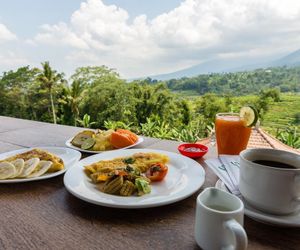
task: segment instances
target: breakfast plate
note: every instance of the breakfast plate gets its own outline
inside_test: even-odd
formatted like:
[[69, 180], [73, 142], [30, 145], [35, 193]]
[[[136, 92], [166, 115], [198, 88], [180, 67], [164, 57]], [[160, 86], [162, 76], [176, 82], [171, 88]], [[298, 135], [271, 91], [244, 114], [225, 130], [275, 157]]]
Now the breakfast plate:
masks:
[[101, 151], [90, 150], [86, 150], [75, 146], [71, 144], [71, 142], [73, 138], [73, 137], [66, 141], [66, 143], [65, 143], [67, 147], [80, 151], [85, 153], [96, 154], [106, 152], [118, 150], [122, 149], [126, 149], [136, 146], [144, 141], [143, 137], [138, 136], [138, 138], [137, 142], [129, 146], [117, 149]]
[[5, 159], [12, 156], [29, 151], [33, 149], [40, 149], [45, 150], [57, 156], [63, 160], [64, 164], [64, 169], [51, 173], [46, 173], [42, 175], [37, 177], [27, 178], [20, 178], [0, 180], [0, 183], [15, 183], [28, 182], [41, 180], [51, 178], [62, 174], [73, 165], [79, 161], [81, 157], [81, 153], [75, 150], [63, 147], [37, 147], [33, 148], [26, 148], [18, 150], [11, 151], [4, 153], [0, 154], [0, 160]]
[[[300, 211], [291, 214], [283, 215], [275, 215], [266, 213], [259, 210], [258, 210], [250, 205], [242, 198], [242, 200], [245, 206], [245, 214], [255, 220], [268, 224], [286, 227], [300, 227]], [[229, 191], [224, 183], [220, 180], [219, 179], [216, 183], [215, 187], [216, 187], [222, 190], [229, 192]]]
[[[88, 157], [80, 161], [74, 166], [67, 171], [64, 177], [64, 185], [69, 192], [78, 198], [87, 202], [103, 206], [121, 208], [143, 208], [161, 206], [179, 201], [188, 197], [200, 189], [205, 179], [205, 172], [201, 165], [195, 161], [179, 154], [161, 150], [147, 149], [128, 149], [124, 150], [121, 150], [106, 152]], [[136, 153], [153, 153], [151, 152], [167, 155], [170, 160], [167, 164], [168, 168], [168, 173], [163, 181], [151, 183], [151, 193], [141, 196], [133, 196], [125, 197], [107, 194], [100, 191], [95, 184], [93, 184], [84, 172], [84, 166], [103, 160], [109, 160], [118, 157], [125, 157], [130, 156]]]

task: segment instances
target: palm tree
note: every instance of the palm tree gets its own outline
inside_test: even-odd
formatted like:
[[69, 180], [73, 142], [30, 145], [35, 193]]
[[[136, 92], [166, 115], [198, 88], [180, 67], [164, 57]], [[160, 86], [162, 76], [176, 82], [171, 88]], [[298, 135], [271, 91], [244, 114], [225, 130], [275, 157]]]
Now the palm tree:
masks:
[[43, 70], [38, 74], [37, 79], [42, 83], [43, 87], [47, 88], [49, 92], [50, 98], [51, 107], [52, 111], [53, 123], [55, 124], [57, 123], [56, 112], [54, 104], [53, 95], [53, 90], [56, 85], [64, 82], [63, 75], [58, 73], [50, 67], [49, 62], [46, 62], [42, 63]]
[[84, 85], [83, 82], [79, 80], [74, 80], [71, 86], [68, 86], [65, 90], [66, 93], [68, 106], [69, 106], [71, 110], [74, 117], [74, 123], [75, 127], [77, 125], [77, 121], [79, 118], [79, 104], [81, 101], [82, 100], [85, 87], [85, 83]]

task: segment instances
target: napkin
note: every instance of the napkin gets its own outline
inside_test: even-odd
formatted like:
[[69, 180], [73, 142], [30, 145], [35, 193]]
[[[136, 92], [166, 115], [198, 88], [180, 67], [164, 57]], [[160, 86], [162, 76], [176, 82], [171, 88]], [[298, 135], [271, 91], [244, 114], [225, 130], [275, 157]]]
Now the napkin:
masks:
[[237, 155], [219, 155], [218, 158], [214, 158], [206, 160], [205, 161], [205, 162], [211, 170], [212, 169], [215, 174], [222, 180], [229, 190], [232, 193], [238, 196], [240, 196], [240, 192], [238, 188], [239, 180], [239, 172], [240, 168], [239, 161], [239, 156]]

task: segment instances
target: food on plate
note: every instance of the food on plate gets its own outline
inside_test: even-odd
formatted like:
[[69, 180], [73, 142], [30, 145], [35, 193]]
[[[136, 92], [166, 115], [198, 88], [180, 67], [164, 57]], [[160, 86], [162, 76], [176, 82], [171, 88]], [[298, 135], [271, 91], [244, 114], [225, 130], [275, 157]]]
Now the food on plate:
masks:
[[86, 130], [84, 131], [83, 131], [79, 133], [73, 138], [71, 142], [73, 145], [77, 147], [81, 147], [83, 143], [84, 143], [86, 139], [91, 138], [92, 138], [95, 133], [92, 131]]
[[94, 146], [93, 146], [91, 150], [98, 151], [112, 150], [113, 148], [113, 147], [110, 141], [111, 135], [113, 131], [114, 130], [100, 131], [100, 130], [96, 133], [95, 137], [95, 141], [96, 141]]
[[25, 162], [23, 159], [17, 159], [11, 162], [11, 164], [13, 164], [16, 170], [14, 175], [10, 176], [10, 178], [14, 178], [21, 175], [21, 172], [22, 174], [24, 168]]
[[168, 171], [168, 167], [165, 164], [161, 163], [155, 163], [150, 166], [151, 167], [147, 170], [146, 174], [147, 178], [148, 178], [152, 181], [161, 181], [166, 175]]
[[10, 178], [10, 176], [16, 175], [15, 174], [16, 171], [14, 165], [8, 162], [1, 162], [0, 165], [0, 179], [5, 179]]
[[39, 163], [35, 168], [28, 176], [29, 177], [36, 177], [40, 176], [44, 174], [48, 171], [52, 164], [52, 162], [50, 161], [39, 161]]
[[85, 150], [98, 151], [102, 151], [115, 149], [122, 148], [135, 144], [138, 140], [138, 136], [132, 132], [128, 130], [124, 129], [117, 129], [116, 131], [112, 130], [102, 131], [104, 130], [95, 130], [97, 131], [86, 130], [79, 133], [70, 141], [72, 145], [80, 148]]
[[23, 170], [19, 176], [20, 177], [26, 177], [30, 175], [35, 169], [38, 165], [40, 161], [40, 159], [35, 157], [33, 158], [31, 158], [24, 162], [24, 165]]
[[12, 156], [0, 161], [0, 179], [26, 178], [30, 178], [37, 177], [49, 172], [55, 172], [63, 169], [64, 165], [63, 161], [57, 156], [45, 150], [39, 149], [34, 149], [29, 151]]
[[138, 136], [132, 132], [128, 130], [122, 129], [118, 129], [112, 133], [111, 138], [111, 144], [116, 148], [121, 148], [129, 146], [137, 142], [138, 138]]
[[[143, 195], [151, 192], [150, 182], [153, 181], [162, 181], [167, 174], [168, 168], [165, 164], [169, 162], [169, 159], [167, 155], [156, 153], [136, 153], [131, 156], [125, 157], [121, 157], [110, 160], [103, 160], [84, 167], [85, 172], [92, 182], [98, 185], [100, 190], [105, 193], [124, 196], [139, 195]], [[147, 173], [152, 167], [151, 174], [153, 175], [148, 176]], [[153, 180], [151, 181], [150, 176]]]
[[64, 164], [61, 158], [45, 150], [39, 149], [32, 149], [32, 150], [22, 153], [9, 157], [1, 161], [1, 162], [6, 161], [11, 162], [18, 159], [23, 159], [24, 161], [28, 160], [32, 158], [38, 158], [41, 160], [47, 161], [51, 161], [52, 163], [51, 167], [49, 168], [48, 172], [55, 172], [64, 169]]

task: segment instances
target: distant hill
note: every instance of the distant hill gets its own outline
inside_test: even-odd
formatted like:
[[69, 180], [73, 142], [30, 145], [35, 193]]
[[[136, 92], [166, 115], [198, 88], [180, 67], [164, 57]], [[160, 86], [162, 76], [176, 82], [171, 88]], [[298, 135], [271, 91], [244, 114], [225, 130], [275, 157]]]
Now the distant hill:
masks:
[[300, 50], [291, 53], [283, 57], [276, 60], [272, 60], [270, 59], [265, 61], [260, 59], [252, 60], [238, 59], [219, 59], [213, 60], [206, 62], [178, 71], [160, 75], [150, 76], [150, 78], [158, 80], [162, 80], [177, 79], [184, 77], [193, 77], [202, 74], [216, 73], [245, 71], [252, 70], [260, 68], [277, 67], [282, 66], [300, 66]]
[[300, 66], [300, 49], [296, 51], [285, 56], [278, 60], [271, 63], [271, 66]]

